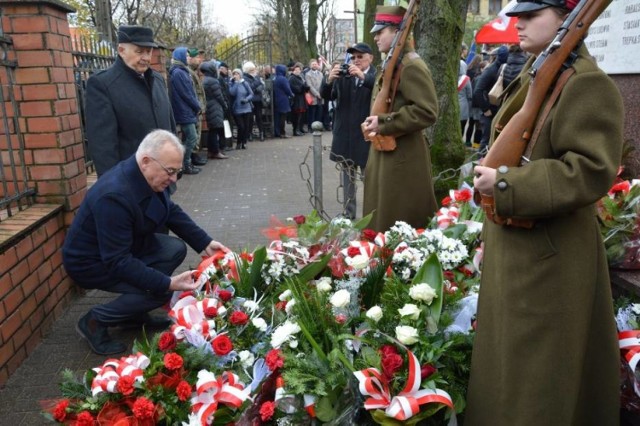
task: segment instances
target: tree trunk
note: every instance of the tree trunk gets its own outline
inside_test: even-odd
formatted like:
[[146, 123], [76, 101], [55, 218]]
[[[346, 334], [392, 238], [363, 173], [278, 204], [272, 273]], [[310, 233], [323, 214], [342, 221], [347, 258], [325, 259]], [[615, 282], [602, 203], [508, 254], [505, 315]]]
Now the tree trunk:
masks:
[[380, 62], [381, 55], [374, 41], [374, 34], [370, 33], [370, 31], [374, 24], [376, 7], [383, 4], [383, 0], [365, 0], [365, 7], [363, 13], [364, 13], [363, 26], [363, 42], [368, 44], [372, 48], [373, 52], [374, 61], [374, 65], [378, 65]]
[[[457, 169], [464, 162], [465, 150], [460, 127], [457, 85], [461, 45], [464, 33], [466, 16], [469, 0], [426, 0], [421, 3], [414, 33], [418, 52], [425, 61], [431, 70], [439, 101], [439, 116], [436, 122], [427, 132], [431, 147], [434, 176], [447, 169]], [[458, 185], [457, 175], [451, 180], [435, 180], [436, 193], [441, 194], [449, 189]]]

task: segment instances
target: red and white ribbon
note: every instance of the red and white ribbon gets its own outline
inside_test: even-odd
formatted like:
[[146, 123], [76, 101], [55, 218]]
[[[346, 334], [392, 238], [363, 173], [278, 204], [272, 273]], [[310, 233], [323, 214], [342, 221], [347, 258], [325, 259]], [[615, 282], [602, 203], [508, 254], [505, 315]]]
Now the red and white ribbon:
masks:
[[409, 373], [406, 385], [398, 395], [392, 398], [387, 381], [377, 368], [368, 368], [354, 373], [359, 382], [359, 388], [362, 394], [370, 396], [364, 403], [365, 409], [385, 409], [386, 416], [399, 420], [406, 420], [419, 413], [421, 405], [433, 403], [444, 404], [453, 410], [454, 406], [451, 398], [446, 391], [439, 389], [420, 389], [421, 375], [419, 362], [411, 351], [407, 351], [409, 360]]
[[173, 308], [169, 313], [169, 317], [173, 319], [175, 323], [170, 327], [177, 339], [185, 339], [185, 331], [190, 330], [202, 334], [205, 338], [209, 338], [215, 336], [215, 321], [207, 319], [204, 312], [209, 307], [218, 307], [220, 302], [216, 299], [208, 298], [199, 300], [192, 296], [188, 296], [177, 301]]
[[[619, 342], [619, 346], [622, 351], [624, 351], [624, 356], [635, 377], [636, 366], [640, 360], [640, 330], [626, 330], [618, 333]], [[637, 380], [634, 379], [634, 389], [637, 395], [640, 396], [640, 387]]]
[[192, 412], [196, 413], [202, 425], [210, 424], [217, 409], [220, 403], [233, 408], [238, 408], [249, 398], [250, 388], [245, 386], [239, 379], [237, 375], [228, 371], [217, 377], [212, 373], [202, 369], [198, 374], [198, 380], [196, 384], [196, 395], [191, 400], [192, 408]]
[[143, 371], [150, 363], [149, 357], [139, 352], [139, 353], [118, 359], [109, 359], [100, 367], [92, 368], [97, 374], [94, 378], [91, 385], [92, 395], [95, 396], [103, 392], [113, 393], [117, 393], [117, 382], [120, 377], [130, 376], [137, 382], [144, 382]]
[[386, 245], [386, 237], [384, 233], [379, 232], [375, 238], [374, 241], [374, 243], [380, 247], [382, 247]]
[[279, 409], [284, 412], [288, 414], [292, 414], [296, 411], [295, 402], [295, 396], [291, 394], [287, 394], [284, 388], [284, 379], [280, 376], [276, 378], [276, 387], [274, 399], [274, 402], [276, 402]]
[[444, 207], [440, 209], [437, 213], [436, 218], [437, 224], [439, 229], [445, 229], [454, 224], [458, 223], [459, 213], [459, 209], [455, 205], [450, 207]]

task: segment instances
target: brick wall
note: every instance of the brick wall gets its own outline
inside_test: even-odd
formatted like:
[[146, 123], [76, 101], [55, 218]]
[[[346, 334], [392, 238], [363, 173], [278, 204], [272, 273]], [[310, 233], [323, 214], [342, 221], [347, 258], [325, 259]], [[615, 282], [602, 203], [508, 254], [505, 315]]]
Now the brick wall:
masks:
[[87, 179], [74, 80], [71, 44], [67, 14], [73, 10], [63, 3], [55, 0], [1, 1], [3, 34], [13, 42], [13, 50], [8, 53], [8, 60], [16, 60], [15, 83], [12, 88], [16, 100], [19, 127], [24, 141], [24, 158], [29, 186], [36, 189], [35, 204], [0, 223], [0, 387], [40, 341], [53, 322], [62, 314], [74, 294], [74, 286], [63, 269], [61, 251], [65, 229], [70, 223], [86, 191]]

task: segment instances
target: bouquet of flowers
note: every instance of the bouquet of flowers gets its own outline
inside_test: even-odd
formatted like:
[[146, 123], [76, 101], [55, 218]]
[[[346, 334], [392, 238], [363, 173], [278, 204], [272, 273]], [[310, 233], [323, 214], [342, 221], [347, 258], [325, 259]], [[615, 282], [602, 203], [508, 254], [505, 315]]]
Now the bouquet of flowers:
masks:
[[68, 424], [112, 424], [125, 419], [130, 424], [181, 424], [186, 425], [235, 424], [391, 424], [424, 422], [436, 425], [463, 412], [473, 333], [473, 319], [478, 278], [478, 226], [468, 221], [475, 213], [464, 193], [452, 194], [466, 218], [445, 228], [436, 225], [423, 231], [400, 221], [383, 234], [365, 228], [368, 218], [355, 223], [343, 218], [323, 223], [316, 213], [273, 224], [265, 233], [273, 239], [269, 245], [248, 253], [219, 253], [202, 261], [196, 275], [207, 277], [203, 289], [175, 296], [169, 316], [175, 321], [170, 330], [134, 344], [134, 355], [105, 361], [104, 365], [87, 372], [81, 382], [66, 372], [62, 388], [65, 399], [49, 412], [49, 419]]
[[597, 205], [602, 233], [610, 266], [625, 269], [640, 269], [640, 180], [623, 180], [618, 178], [606, 196], [601, 199]]

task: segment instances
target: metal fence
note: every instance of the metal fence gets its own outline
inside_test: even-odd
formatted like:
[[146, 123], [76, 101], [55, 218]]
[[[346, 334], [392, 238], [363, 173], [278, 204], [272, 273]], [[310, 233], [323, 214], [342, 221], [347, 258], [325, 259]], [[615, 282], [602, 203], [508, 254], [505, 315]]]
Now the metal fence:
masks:
[[14, 73], [18, 63], [14, 60], [9, 60], [10, 53], [13, 49], [13, 44], [11, 38], [4, 35], [2, 27], [2, 20], [0, 19], [0, 114], [1, 121], [0, 150], [0, 221], [10, 217], [17, 212], [25, 209], [33, 204], [35, 189], [29, 186], [27, 171], [25, 163], [24, 140], [18, 121], [18, 108], [14, 94], [15, 79]]
[[72, 37], [72, 52], [74, 64], [74, 72], [79, 114], [80, 114], [85, 160], [85, 165], [88, 172], [93, 171], [93, 162], [89, 154], [87, 147], [87, 140], [85, 132], [85, 96], [86, 82], [92, 74], [100, 70], [105, 69], [112, 65], [115, 61], [117, 53], [116, 49], [111, 43], [104, 41], [100, 41], [97, 37], [88, 35], [86, 36], [81, 35]]

